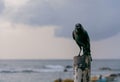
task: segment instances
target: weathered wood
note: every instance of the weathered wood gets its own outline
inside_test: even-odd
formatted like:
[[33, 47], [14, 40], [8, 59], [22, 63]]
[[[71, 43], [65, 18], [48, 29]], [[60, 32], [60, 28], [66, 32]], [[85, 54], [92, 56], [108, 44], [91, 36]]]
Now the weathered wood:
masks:
[[90, 74], [91, 70], [90, 72], [91, 66], [91, 57], [89, 56], [83, 55], [81, 56], [75, 56], [74, 59], [74, 82], [90, 82]]

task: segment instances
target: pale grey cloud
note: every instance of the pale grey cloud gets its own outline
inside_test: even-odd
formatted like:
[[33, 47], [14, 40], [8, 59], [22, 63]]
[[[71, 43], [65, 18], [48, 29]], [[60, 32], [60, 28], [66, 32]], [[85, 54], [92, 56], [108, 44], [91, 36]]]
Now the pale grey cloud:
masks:
[[9, 19], [12, 19], [13, 22], [19, 23], [23, 23], [33, 25], [54, 25], [62, 27], [58, 29], [56, 29], [55, 34], [56, 36], [71, 37], [71, 33], [74, 28], [75, 23], [76, 23], [80, 22], [85, 28], [89, 32], [90, 36], [93, 40], [99, 40], [110, 37], [120, 32], [120, 27], [119, 29], [120, 23], [120, 10], [119, 12], [120, 4], [119, 6], [120, 1], [118, 0], [94, 0], [90, 1], [84, 0], [56, 0], [49, 0], [51, 1], [45, 0], [30, 0], [27, 4], [18, 9], [18, 11], [14, 13], [12, 17]]

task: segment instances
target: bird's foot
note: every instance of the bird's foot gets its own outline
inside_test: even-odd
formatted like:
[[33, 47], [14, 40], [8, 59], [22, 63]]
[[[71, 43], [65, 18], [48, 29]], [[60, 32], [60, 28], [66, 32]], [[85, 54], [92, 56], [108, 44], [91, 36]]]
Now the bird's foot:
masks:
[[80, 56], [79, 53], [78, 56]]

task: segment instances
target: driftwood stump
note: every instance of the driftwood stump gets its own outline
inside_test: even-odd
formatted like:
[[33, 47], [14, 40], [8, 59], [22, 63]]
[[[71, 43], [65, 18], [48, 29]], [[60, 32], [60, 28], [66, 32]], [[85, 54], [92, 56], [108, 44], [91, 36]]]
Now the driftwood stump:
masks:
[[75, 56], [74, 59], [74, 82], [90, 82], [90, 76], [91, 70], [90, 72], [91, 68], [91, 57], [87, 55], [83, 55], [81, 56]]

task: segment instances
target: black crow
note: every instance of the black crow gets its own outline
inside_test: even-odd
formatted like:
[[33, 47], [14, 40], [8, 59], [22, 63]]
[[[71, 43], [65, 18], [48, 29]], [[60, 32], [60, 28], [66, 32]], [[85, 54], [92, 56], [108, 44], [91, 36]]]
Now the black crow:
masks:
[[76, 42], [80, 49], [79, 55], [79, 57], [82, 49], [83, 49], [83, 54], [87, 55], [91, 55], [90, 52], [91, 52], [90, 49], [90, 41], [89, 36], [87, 32], [80, 23], [78, 23], [75, 25], [75, 29], [74, 29], [72, 34], [73, 38]]

